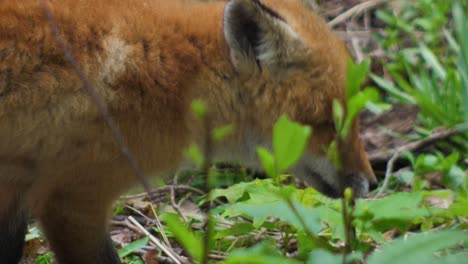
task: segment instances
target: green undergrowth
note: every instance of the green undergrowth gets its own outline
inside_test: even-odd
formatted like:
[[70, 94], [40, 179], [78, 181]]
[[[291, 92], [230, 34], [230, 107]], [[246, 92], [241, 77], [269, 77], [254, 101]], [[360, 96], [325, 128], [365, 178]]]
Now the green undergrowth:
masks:
[[[373, 81], [388, 95], [384, 98], [390, 103], [394, 102], [417, 105], [419, 109], [417, 130], [421, 139], [428, 136], [437, 128], [456, 128], [459, 132], [449, 140], [441, 141], [437, 146], [442, 152], [449, 153], [454, 150], [464, 154], [461, 163], [468, 158], [468, 39], [468, 6], [467, 1], [423, 0], [414, 1], [395, 1], [399, 8], [377, 11], [377, 17], [386, 24], [385, 30], [376, 36], [385, 51], [385, 56], [380, 60], [390, 78], [385, 79], [381, 76], [370, 74]], [[468, 162], [464, 162], [465, 169]]]
[[[381, 105], [397, 103], [417, 105], [419, 109], [418, 122], [415, 127], [419, 141], [432, 134], [436, 128], [454, 128], [459, 131], [453, 136], [438, 142], [436, 151], [419, 153], [406, 152], [401, 156], [410, 163], [409, 169], [391, 177], [383, 197], [352, 200], [345, 198], [336, 200], [328, 198], [311, 188], [298, 189], [285, 171], [301, 155], [305, 140], [314, 130], [291, 122], [284, 116], [275, 127], [272, 152], [259, 147], [258, 154], [268, 178], [240, 182], [229, 187], [213, 189], [208, 199], [217, 202], [211, 211], [213, 234], [208, 245], [204, 245], [205, 230], [192, 228], [202, 223], [203, 219], [191, 219], [183, 224], [177, 214], [164, 214], [163, 219], [168, 222], [168, 233], [183, 245], [194, 262], [201, 262], [204, 249], [216, 253], [224, 259], [211, 262], [239, 263], [465, 263], [468, 258], [467, 244], [468, 234], [467, 126], [468, 116], [468, 27], [467, 4], [462, 1], [418, 0], [399, 2], [399, 9], [390, 8], [379, 11], [376, 16], [386, 24], [385, 29], [377, 38], [386, 52], [381, 61], [390, 78], [369, 74], [383, 95], [383, 101], [379, 101], [374, 88], [357, 91], [369, 67], [368, 61], [350, 68], [348, 79], [348, 109], [334, 102], [334, 119], [338, 135], [345, 138], [348, 133], [350, 118], [365, 107], [375, 110], [386, 108]], [[339, 167], [335, 141], [329, 148], [329, 157]], [[431, 185], [430, 175], [440, 177], [437, 186]], [[208, 197], [198, 200], [201, 206]]]
[[[185, 221], [176, 213], [161, 212], [166, 234], [184, 248], [191, 261], [198, 263], [218, 262], [228, 263], [413, 263], [420, 261], [431, 263], [462, 263], [468, 256], [466, 245], [468, 241], [468, 210], [468, 183], [466, 175], [458, 164], [460, 155], [456, 152], [448, 156], [428, 153], [414, 157], [408, 154], [407, 158], [412, 161], [412, 170], [403, 176], [397, 177], [391, 182], [389, 192], [384, 197], [353, 200], [349, 188], [342, 199], [329, 199], [312, 188], [298, 189], [291, 179], [292, 175], [284, 174], [301, 156], [309, 136], [313, 133], [313, 129], [293, 122], [286, 116], [282, 116], [274, 126], [272, 150], [258, 148], [258, 155], [267, 178], [240, 182], [225, 188], [217, 188], [215, 179], [224, 178], [216, 169], [207, 170], [211, 187], [210, 193], [197, 199], [199, 206], [205, 208], [208, 202], [212, 203], [211, 209], [205, 217], [190, 217]], [[328, 148], [329, 157], [339, 169], [340, 163], [336, 150], [342, 137], [347, 137], [350, 120], [368, 104], [378, 102], [378, 97], [374, 88], [358, 89], [359, 83], [349, 81], [348, 86], [348, 103], [345, 110], [338, 102], [334, 103], [334, 118], [337, 135], [336, 141]], [[369, 61], [358, 65], [350, 64], [349, 74], [356, 80], [363, 81], [369, 67]], [[443, 187], [435, 190], [427, 187], [425, 177], [429, 172], [443, 175]], [[191, 159], [201, 167], [204, 162], [202, 148], [193, 145], [189, 151]], [[204, 256], [207, 251], [219, 258], [205, 261]], [[410, 188], [405, 192], [397, 192], [399, 183]], [[210, 219], [206, 225], [206, 217]]]

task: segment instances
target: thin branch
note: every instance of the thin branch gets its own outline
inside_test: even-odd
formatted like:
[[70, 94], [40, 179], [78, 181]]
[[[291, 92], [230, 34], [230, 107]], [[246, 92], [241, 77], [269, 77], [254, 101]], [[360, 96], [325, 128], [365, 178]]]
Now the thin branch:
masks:
[[131, 216], [128, 217], [128, 218], [130, 222], [134, 225], [143, 233], [150, 238], [150, 240], [171, 258], [174, 262], [178, 264], [182, 264], [183, 262], [180, 257], [181, 256], [178, 256], [163, 244], [155, 237], [151, 234], [139, 223]]
[[400, 152], [409, 151], [415, 151], [433, 144], [439, 141], [439, 140], [443, 140], [447, 138], [456, 134], [463, 133], [459, 128], [455, 127], [456, 128], [442, 128], [434, 129], [438, 131], [420, 140], [408, 143], [408, 144], [389, 150], [384, 153], [378, 153], [374, 155], [370, 155], [369, 158], [370, 161], [386, 160], [391, 157], [395, 154], [391, 156], [387, 153], [396, 153]]
[[171, 188], [170, 193], [170, 202], [172, 207], [182, 218], [185, 223], [189, 222], [188, 221], [187, 217], [185, 216], [177, 203], [176, 204], [175, 197], [175, 192], [173, 188]]
[[139, 210], [127, 204], [126, 206], [125, 204], [125, 208], [129, 209], [135, 213], [139, 215], [147, 221], [153, 224], [157, 225], [157, 221], [147, 216]]
[[[159, 188], [155, 188], [153, 192], [152, 190], [153, 195], [157, 193], [166, 192], [170, 192], [172, 188], [173, 189], [177, 191], [179, 190], [193, 192], [204, 196], [205, 192], [197, 188], [187, 185], [168, 185]], [[133, 195], [122, 196], [121, 199], [132, 199], [141, 198], [146, 196], [149, 195], [145, 192], [146, 193], [142, 193]]]
[[393, 0], [371, 0], [364, 2], [357, 5], [351, 8], [345, 12], [341, 14], [334, 19], [327, 23], [331, 27], [333, 27], [341, 23], [342, 23], [348, 19], [365, 11], [376, 7], [382, 4], [392, 1]]
[[156, 220], [156, 225], [166, 245], [172, 250], [172, 246], [169, 241], [168, 237], [167, 236], [165, 231], [164, 233], [164, 229], [156, 211], [152, 203], [149, 203], [150, 206], [154, 216]]
[[387, 164], [384, 181], [382, 186], [378, 192], [372, 199], [375, 199], [381, 196], [386, 189], [388, 185], [390, 179], [392, 175], [393, 168], [396, 161], [401, 155], [403, 153], [407, 151], [414, 151], [435, 143], [440, 140], [445, 139], [455, 134], [461, 133], [460, 129], [454, 128], [448, 129], [442, 129], [438, 132], [432, 134], [423, 139], [395, 148], [392, 152], [395, 152], [388, 161]]
[[[129, 219], [125, 219], [123, 220], [111, 220], [111, 225], [116, 226], [126, 227], [127, 228], [131, 230], [137, 234], [139, 234], [141, 231], [136, 227], [127, 220]], [[120, 229], [119, 232], [122, 232]]]
[[131, 210], [141, 216], [146, 220], [150, 222], [151, 223], [156, 225], [166, 245], [172, 250], [172, 245], [171, 245], [167, 236], [164, 231], [163, 227], [157, 214], [151, 202], [149, 204], [155, 217], [155, 221], [144, 214], [139, 210], [131, 206], [127, 205], [125, 207]]
[[392, 174], [393, 168], [395, 162], [400, 156], [402, 152], [395, 152], [388, 162], [387, 163], [384, 181], [382, 185], [382, 186], [378, 192], [373, 198], [374, 199], [378, 199], [376, 198], [380, 197], [387, 187]]

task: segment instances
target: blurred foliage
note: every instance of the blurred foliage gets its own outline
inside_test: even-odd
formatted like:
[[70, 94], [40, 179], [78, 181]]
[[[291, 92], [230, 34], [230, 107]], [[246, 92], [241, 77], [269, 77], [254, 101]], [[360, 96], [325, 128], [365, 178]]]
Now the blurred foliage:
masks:
[[387, 101], [392, 102], [400, 102], [408, 104], [416, 104], [420, 109], [419, 118], [421, 126], [417, 128], [422, 137], [429, 135], [434, 128], [443, 127], [457, 127], [461, 131], [459, 135], [452, 137], [448, 143], [439, 145], [446, 151], [457, 149], [467, 157], [468, 149], [468, 28], [467, 2], [463, 1], [425, 0], [415, 1], [397, 1], [399, 8], [389, 11], [382, 10], [377, 12], [377, 17], [383, 21], [386, 25], [384, 32], [377, 37], [385, 50], [385, 60], [382, 61], [391, 78], [385, 79], [376, 75], [371, 75], [374, 82], [388, 94]]

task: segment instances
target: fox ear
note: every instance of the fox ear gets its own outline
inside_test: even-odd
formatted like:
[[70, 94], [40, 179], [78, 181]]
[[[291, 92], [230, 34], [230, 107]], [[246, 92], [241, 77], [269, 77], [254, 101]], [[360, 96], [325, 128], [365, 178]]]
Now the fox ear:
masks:
[[224, 13], [224, 35], [227, 43], [230, 49], [231, 59], [236, 68], [247, 69], [246, 64], [255, 65], [255, 63], [261, 68], [265, 67], [270, 69], [281, 68], [294, 61], [294, 57], [298, 57], [297, 54], [303, 47], [302, 42], [296, 33], [278, 13], [263, 4], [258, 0], [230, 0], [226, 6]]

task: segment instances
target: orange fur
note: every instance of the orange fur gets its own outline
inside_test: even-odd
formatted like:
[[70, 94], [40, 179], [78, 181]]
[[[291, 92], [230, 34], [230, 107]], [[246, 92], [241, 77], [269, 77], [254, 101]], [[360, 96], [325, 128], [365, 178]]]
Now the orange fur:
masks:
[[[269, 146], [273, 124], [282, 113], [286, 113], [296, 121], [313, 126], [314, 132], [305, 155], [294, 171], [318, 189], [331, 195], [339, 193], [336, 173], [325, 158], [324, 149], [334, 137], [331, 103], [335, 97], [345, 102], [344, 88], [347, 53], [343, 45], [320, 18], [305, 8], [299, 0], [263, 0], [262, 4], [254, 0], [232, 0], [226, 9], [226, 2], [205, 3], [155, 0], [49, 0], [62, 35], [95, 89], [116, 120], [131, 150], [147, 175], [157, 175], [177, 169], [183, 162], [183, 152], [190, 142], [200, 142], [204, 133], [188, 107], [193, 99], [200, 98], [206, 102], [214, 125], [234, 124], [237, 133], [215, 148], [216, 158], [239, 160], [256, 165], [255, 150], [256, 144]], [[96, 108], [82, 88], [82, 84], [55, 41], [37, 0], [1, 1], [0, 13], [0, 222], [15, 226], [7, 217], [16, 214], [18, 208], [29, 211], [40, 220], [58, 258], [62, 263], [116, 263], [106, 237], [106, 220], [113, 200], [135, 182], [136, 178], [121, 154]], [[360, 195], [364, 195], [368, 184], [376, 181], [360, 142], [356, 123], [346, 148], [340, 150], [345, 169], [354, 175], [350, 185]]]

